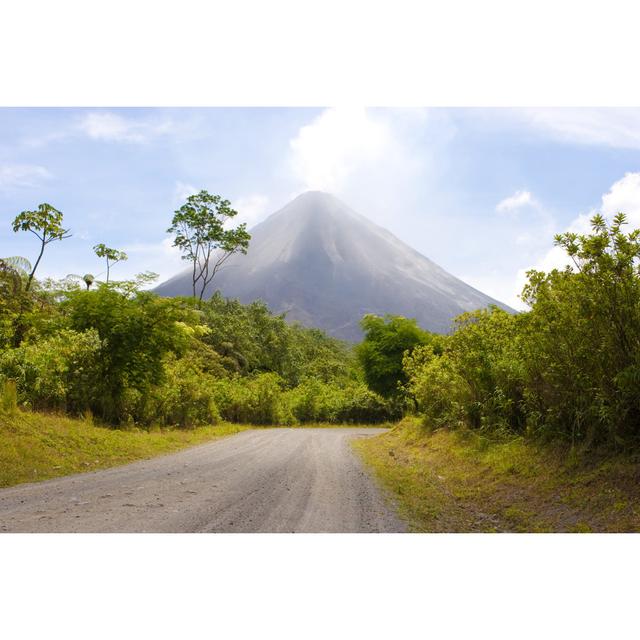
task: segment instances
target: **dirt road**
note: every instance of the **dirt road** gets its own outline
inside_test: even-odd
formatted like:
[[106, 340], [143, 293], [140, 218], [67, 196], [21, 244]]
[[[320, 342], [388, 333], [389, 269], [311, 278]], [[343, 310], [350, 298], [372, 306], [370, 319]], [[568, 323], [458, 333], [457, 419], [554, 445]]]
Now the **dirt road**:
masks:
[[0, 490], [0, 531], [17, 532], [401, 532], [406, 528], [386, 504], [374, 482], [351, 450], [349, 439], [379, 433], [378, 429], [356, 428], [283, 429], [248, 430], [235, 436], [173, 454], [116, 468]]

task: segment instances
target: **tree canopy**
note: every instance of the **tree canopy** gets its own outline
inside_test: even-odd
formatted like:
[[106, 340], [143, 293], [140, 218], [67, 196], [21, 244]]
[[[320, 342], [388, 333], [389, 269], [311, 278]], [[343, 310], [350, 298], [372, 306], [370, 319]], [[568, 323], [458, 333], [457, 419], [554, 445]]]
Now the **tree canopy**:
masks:
[[384, 317], [369, 314], [362, 317], [361, 326], [365, 333], [364, 339], [357, 349], [358, 359], [363, 369], [366, 382], [371, 389], [387, 398], [397, 397], [401, 392], [401, 388], [407, 381], [406, 375], [403, 369], [403, 358], [406, 352], [411, 352], [416, 346], [432, 342], [431, 334], [418, 326], [416, 320], [397, 316], [388, 315]]
[[225, 224], [239, 213], [231, 207], [231, 203], [218, 195], [212, 195], [203, 190], [196, 194], [189, 196], [186, 202], [174, 214], [171, 225], [167, 231], [174, 235], [173, 246], [178, 247], [183, 254], [182, 259], [192, 262], [192, 294], [201, 301], [208, 286], [224, 263], [235, 253], [246, 253], [251, 236], [246, 230], [246, 224], [241, 224], [234, 228], [225, 228]]

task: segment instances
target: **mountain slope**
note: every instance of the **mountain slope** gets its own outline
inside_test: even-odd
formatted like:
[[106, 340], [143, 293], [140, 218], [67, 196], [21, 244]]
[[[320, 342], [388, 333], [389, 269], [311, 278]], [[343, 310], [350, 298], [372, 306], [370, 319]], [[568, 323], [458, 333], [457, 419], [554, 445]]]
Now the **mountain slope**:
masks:
[[[316, 191], [303, 194], [251, 230], [252, 238], [247, 256], [233, 256], [212, 282], [206, 296], [219, 289], [224, 296], [237, 298], [246, 303], [258, 299], [263, 299], [274, 313], [286, 312], [288, 320], [324, 329], [332, 335], [349, 340], [360, 340], [359, 320], [366, 312], [381, 315], [388, 313], [416, 318], [421, 326], [434, 332], [448, 332], [454, 317], [463, 312], [496, 304], [505, 309], [509, 308], [459, 280], [379, 226], [355, 212], [332, 195]], [[189, 271], [185, 270], [159, 286], [155, 291], [164, 296], [191, 295], [191, 277]]]

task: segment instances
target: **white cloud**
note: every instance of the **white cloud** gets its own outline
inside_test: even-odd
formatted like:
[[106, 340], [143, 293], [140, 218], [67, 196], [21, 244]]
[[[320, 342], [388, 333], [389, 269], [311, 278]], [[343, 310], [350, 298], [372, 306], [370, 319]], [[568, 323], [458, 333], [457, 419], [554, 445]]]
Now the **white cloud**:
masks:
[[584, 144], [601, 145], [624, 148], [640, 148], [640, 109], [634, 108], [542, 108], [517, 110], [514, 112], [535, 128], [559, 139]]
[[295, 138], [290, 141], [291, 157], [293, 171], [305, 189], [317, 189], [331, 191], [340, 190], [351, 175], [364, 164], [373, 163], [380, 159], [390, 142], [390, 133], [388, 127], [380, 121], [375, 120], [362, 108], [330, 108], [321, 113], [311, 124], [302, 127]]
[[611, 217], [619, 212], [626, 213], [629, 224], [634, 227], [640, 227], [640, 172], [635, 173], [626, 173], [624, 177], [615, 183], [607, 193], [603, 195], [601, 211], [604, 216]]
[[497, 204], [496, 209], [498, 213], [512, 212], [527, 206], [534, 206], [536, 203], [529, 191], [519, 190], [512, 195], [504, 199]]
[[[582, 213], [572, 220], [565, 230], [571, 232], [583, 235], [590, 233], [591, 229], [590, 220], [596, 212], [600, 212], [609, 222], [616, 213], [621, 212], [626, 213], [630, 228], [640, 228], [640, 172], [636, 173], [626, 173], [624, 177], [613, 184], [607, 193], [602, 196], [601, 206], [586, 213]], [[518, 270], [514, 287], [520, 292], [526, 281], [526, 272], [531, 269], [548, 272], [554, 269], [562, 269], [571, 265], [571, 259], [562, 247], [554, 246], [546, 251], [529, 267]]]
[[294, 196], [306, 190], [321, 190], [333, 193], [365, 216], [401, 235], [400, 212], [414, 216], [425, 216], [425, 211], [418, 194], [438, 193], [440, 175], [445, 166], [446, 146], [455, 132], [455, 127], [449, 115], [443, 112], [424, 109], [373, 109], [337, 107], [325, 109], [307, 124], [301, 127], [289, 142], [289, 151], [283, 173], [289, 172], [293, 178], [292, 190]]
[[42, 181], [51, 178], [51, 174], [46, 168], [38, 165], [24, 164], [2, 164], [0, 167], [0, 189], [18, 188], [22, 187], [31, 188], [36, 186]]
[[121, 142], [138, 143], [144, 143], [155, 137], [169, 132], [172, 128], [170, 122], [155, 122], [144, 120], [135, 120], [110, 112], [92, 112], [85, 115], [81, 120], [78, 126], [79, 130], [93, 139]]

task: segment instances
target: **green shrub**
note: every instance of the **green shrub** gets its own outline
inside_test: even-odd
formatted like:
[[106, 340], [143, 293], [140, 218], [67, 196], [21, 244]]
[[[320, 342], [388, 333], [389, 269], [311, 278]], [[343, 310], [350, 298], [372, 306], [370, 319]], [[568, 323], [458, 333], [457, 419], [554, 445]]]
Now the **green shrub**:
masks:
[[0, 355], [0, 375], [6, 380], [15, 380], [19, 402], [35, 409], [51, 409], [64, 410], [74, 413], [79, 413], [89, 407], [98, 388], [97, 372], [98, 368], [97, 364], [102, 344], [96, 331], [79, 332], [71, 330], [63, 330], [48, 338], [29, 343], [23, 343], [20, 347], [6, 351]]
[[214, 396], [221, 415], [224, 419], [234, 422], [269, 425], [291, 423], [293, 419], [284, 400], [282, 389], [283, 381], [276, 373], [264, 373], [246, 377], [237, 377], [219, 380], [214, 384]]
[[138, 413], [143, 422], [184, 427], [195, 427], [219, 422], [220, 416], [215, 399], [214, 387], [217, 379], [204, 372], [189, 358], [178, 359], [172, 354], [165, 363], [165, 377], [162, 384], [152, 388], [145, 396]]
[[546, 273], [531, 271], [522, 296], [532, 309], [528, 312], [512, 316], [496, 308], [465, 314], [457, 319], [455, 331], [444, 343], [442, 355], [419, 347], [403, 361], [408, 380], [406, 388], [427, 420], [433, 424], [466, 425], [472, 428], [532, 434], [547, 438], [563, 438], [583, 447], [599, 444], [614, 446], [639, 444], [640, 438], [640, 229], [624, 234], [625, 217], [619, 213], [609, 225], [600, 215], [592, 218], [592, 232], [588, 236], [568, 233], [556, 237], [556, 244], [564, 248], [573, 262], [573, 267]]
[[438, 357], [430, 346], [416, 348], [411, 355], [405, 356], [404, 364], [409, 380], [407, 387], [409, 393], [414, 400], [418, 411], [423, 414], [429, 424], [434, 427], [445, 426], [460, 426], [466, 422], [466, 418], [471, 401], [470, 389], [466, 381], [457, 373], [455, 365], [451, 357], [447, 352]]
[[368, 389], [364, 383], [351, 380], [343, 380], [339, 382], [325, 383], [315, 379], [307, 379], [300, 384], [286, 393], [287, 401], [292, 413], [299, 422], [362, 423], [369, 422], [373, 423], [389, 421], [398, 415], [393, 409], [394, 405]]

